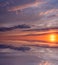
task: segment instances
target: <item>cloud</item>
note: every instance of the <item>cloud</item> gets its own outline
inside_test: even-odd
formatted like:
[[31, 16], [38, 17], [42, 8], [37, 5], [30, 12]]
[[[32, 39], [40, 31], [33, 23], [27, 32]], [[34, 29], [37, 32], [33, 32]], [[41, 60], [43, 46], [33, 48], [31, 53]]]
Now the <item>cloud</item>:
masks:
[[51, 9], [44, 12], [41, 12], [40, 15], [49, 15], [53, 14], [57, 15], [58, 9]]
[[23, 10], [23, 9], [31, 7], [37, 7], [44, 2], [37, 0], [34, 1], [29, 3], [26, 3], [22, 5], [14, 6], [9, 8], [8, 11], [11, 11], [9, 12], [14, 11]]
[[[53, 19], [57, 17], [57, 13], [56, 12], [58, 12], [57, 8], [55, 8], [56, 7], [56, 3], [58, 2], [54, 0], [52, 1], [49, 0], [44, 0], [44, 1], [42, 0], [40, 1], [40, 0], [38, 0], [36, 1], [36, 0], [29, 0], [27, 1], [27, 0], [24, 1], [23, 0], [19, 2], [19, 1], [17, 1], [15, 0], [15, 1], [13, 1], [13, 3], [11, 1], [10, 4], [8, 5], [8, 7], [13, 8], [17, 10], [17, 9], [22, 7], [24, 10], [22, 12], [18, 13], [18, 15], [15, 14], [15, 12], [12, 12], [11, 13], [7, 11], [7, 7], [5, 7], [3, 8], [3, 7], [1, 7], [1, 10], [0, 10], [2, 14], [0, 15], [0, 26], [4, 26], [5, 25], [5, 26], [8, 26], [9, 25], [10, 26], [10, 25], [21, 24], [21, 23], [27, 23], [27, 24], [38, 24], [41, 23], [41, 22], [44, 23], [43, 21], [45, 21], [45, 24], [47, 19]], [[39, 3], [37, 7], [28, 8], [29, 4], [31, 4], [30, 6], [32, 5], [32, 3]], [[24, 9], [25, 6], [24, 5], [26, 5], [27, 7], [26, 9]], [[40, 3], [43, 3], [41, 5], [39, 5]], [[19, 7], [16, 9], [17, 6]], [[48, 20], [48, 23], [49, 23], [49, 20]], [[52, 5], [54, 3], [54, 5]], [[54, 16], [55, 14], [56, 16]], [[12, 6], [11, 3], [12, 3]], [[37, 2], [37, 1], [39, 1]], [[20, 3], [22, 3], [20, 4]], [[3, 12], [5, 12], [3, 13]], [[2, 15], [2, 14], [4, 14]], [[53, 6], [53, 7], [52, 7]], [[53, 15], [53, 16], [52, 15]], [[36, 21], [36, 22], [35, 22]]]
[[7, 48], [20, 51], [26, 52], [24, 51], [29, 51], [30, 49], [31, 48], [23, 46], [21, 47], [17, 47], [9, 45], [5, 45], [1, 44], [3, 45], [0, 44], [0, 49], [7, 49]]
[[46, 26], [41, 28], [41, 26], [39, 29], [39, 27], [36, 29], [35, 29], [23, 30], [24, 31], [39, 31], [37, 32], [43, 31], [41, 32], [46, 31], [58, 29], [58, 28], [55, 24], [55, 26], [51, 26], [51, 27]]
[[51, 26], [48, 27], [48, 25], [44, 27], [45, 26], [40, 27], [40, 26], [36, 28], [37, 27], [33, 28], [31, 28], [33, 27], [25, 24], [21, 24], [23, 25], [19, 25], [11, 27], [7, 28], [9, 27], [0, 27], [0, 32], [11, 31], [12, 30], [19, 29], [23, 31], [30, 31], [28, 32], [35, 31], [47, 31], [52, 29], [55, 30], [53, 29], [58, 29], [57, 25], [54, 24], [54, 26], [49, 27]]
[[[56, 0], [51, 1], [53, 0], [23, 0], [25, 1], [21, 0], [14, 0], [16, 1], [12, 0], [8, 1], [10, 0], [6, 0], [10, 3], [8, 5], [3, 8], [4, 7], [1, 7], [0, 14], [1, 14], [0, 17], [0, 27], [5, 27], [3, 26], [7, 27], [11, 27], [12, 25], [12, 27], [17, 25], [20, 24], [24, 23], [27, 24], [31, 25], [35, 24], [36, 25], [40, 25], [41, 22], [44, 26], [42, 27], [48, 26], [46, 27], [51, 26], [53, 26], [49, 24], [51, 23], [55, 23], [53, 22], [57, 23], [55, 22], [58, 21], [58, 3], [57, 5], [58, 1]], [[18, 11], [19, 12], [21, 13], [18, 13], [18, 15], [15, 14], [15, 12], [10, 11], [12, 12], [8, 12], [8, 8], [11, 10], [13, 9], [15, 11], [21, 8], [24, 10], [22, 11], [20, 11], [22, 12]], [[24, 8], [25, 7], [27, 8]]]
[[29, 28], [27, 29], [32, 28], [28, 25], [24, 24], [20, 25], [19, 25], [7, 28], [8, 27], [0, 27], [0, 31], [3, 31], [1, 32], [6, 31], [10, 31], [15, 29], [19, 29], [17, 28], [21, 29], [25, 29]]

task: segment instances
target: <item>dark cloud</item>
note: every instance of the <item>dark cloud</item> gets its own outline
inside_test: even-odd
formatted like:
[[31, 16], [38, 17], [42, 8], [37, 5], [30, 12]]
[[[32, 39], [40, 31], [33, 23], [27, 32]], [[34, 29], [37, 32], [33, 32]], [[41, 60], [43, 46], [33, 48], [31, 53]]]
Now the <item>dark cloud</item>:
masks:
[[32, 28], [28, 25], [24, 24], [20, 25], [19, 25], [7, 28], [8, 27], [0, 27], [0, 31], [3, 31], [1, 32], [6, 31], [10, 31], [16, 29], [20, 28], [18, 29], [23, 29]]
[[24, 51], [29, 51], [31, 49], [28, 47], [23, 46], [21, 47], [16, 47], [9, 45], [5, 45], [1, 44], [0, 47], [0, 49], [10, 48], [11, 49], [21, 51], [26, 52]]
[[[38, 27], [38, 28], [36, 28], [36, 29], [32, 28], [32, 26], [29, 25], [23, 24], [22, 25], [13, 26], [13, 27], [0, 27], [0, 32], [10, 31], [15, 29], [21, 29], [22, 31], [47, 31], [53, 29], [54, 30], [54, 29], [58, 29], [58, 27], [57, 26], [52, 26], [52, 27]], [[32, 28], [32, 29], [31, 28]]]

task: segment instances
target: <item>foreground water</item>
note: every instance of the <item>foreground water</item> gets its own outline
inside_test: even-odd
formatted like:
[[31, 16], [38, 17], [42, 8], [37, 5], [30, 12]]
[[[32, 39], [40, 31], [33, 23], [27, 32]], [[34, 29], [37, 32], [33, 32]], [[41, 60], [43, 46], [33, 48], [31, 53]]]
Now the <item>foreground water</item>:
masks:
[[0, 65], [58, 65], [58, 50], [57, 52], [58, 48], [45, 48], [32, 46], [27, 46], [31, 49], [28, 51], [23, 51], [25, 52], [21, 51], [15, 50], [7, 48], [5, 49], [0, 49]]

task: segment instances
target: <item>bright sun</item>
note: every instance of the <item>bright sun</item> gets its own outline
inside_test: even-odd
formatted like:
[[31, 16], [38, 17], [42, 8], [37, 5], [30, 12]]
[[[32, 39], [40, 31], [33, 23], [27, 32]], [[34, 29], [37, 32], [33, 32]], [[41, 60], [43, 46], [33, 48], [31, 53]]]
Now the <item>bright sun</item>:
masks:
[[50, 36], [50, 41], [53, 42], [57, 41], [56, 40], [56, 35], [54, 34], [50, 34], [49, 38]]

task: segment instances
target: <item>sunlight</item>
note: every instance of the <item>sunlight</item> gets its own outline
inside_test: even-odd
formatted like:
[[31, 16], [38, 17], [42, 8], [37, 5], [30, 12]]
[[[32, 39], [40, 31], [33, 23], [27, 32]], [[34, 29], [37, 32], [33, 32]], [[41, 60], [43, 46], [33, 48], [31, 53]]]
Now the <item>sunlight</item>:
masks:
[[51, 42], [55, 42], [56, 40], [56, 34], [50, 34], [50, 40]]

